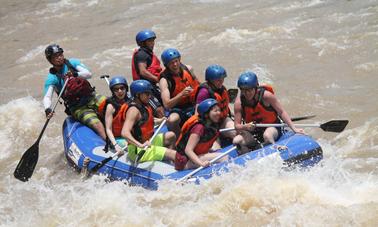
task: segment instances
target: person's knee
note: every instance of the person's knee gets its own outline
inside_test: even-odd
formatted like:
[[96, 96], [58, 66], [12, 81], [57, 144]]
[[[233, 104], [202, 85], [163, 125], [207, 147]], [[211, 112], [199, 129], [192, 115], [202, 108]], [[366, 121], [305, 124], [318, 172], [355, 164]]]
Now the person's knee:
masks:
[[238, 136], [235, 136], [232, 143], [235, 145], [242, 144], [243, 140], [243, 137], [240, 135], [236, 135]]
[[164, 134], [164, 138], [167, 144], [170, 144], [175, 143], [176, 139], [176, 134], [174, 132], [170, 131], [169, 131]]

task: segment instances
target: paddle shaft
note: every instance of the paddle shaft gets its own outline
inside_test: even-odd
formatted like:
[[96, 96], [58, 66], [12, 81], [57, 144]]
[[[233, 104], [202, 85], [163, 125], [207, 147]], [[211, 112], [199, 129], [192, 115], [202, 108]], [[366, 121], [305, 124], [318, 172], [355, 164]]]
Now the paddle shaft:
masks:
[[[210, 164], [212, 164], [220, 159], [224, 157], [233, 151], [238, 147], [234, 146], [232, 147], [225, 152], [216, 157], [211, 160], [210, 159]], [[193, 171], [183, 177], [177, 181], [178, 183], [182, 182], [186, 180], [203, 169], [207, 167], [199, 167]]]
[[[283, 123], [280, 123], [276, 124], [255, 124], [252, 126], [257, 127], [280, 127], [284, 126], [285, 127], [290, 127], [287, 124]], [[320, 124], [294, 124], [295, 126], [304, 127], [320, 127]], [[220, 129], [221, 134], [222, 132], [226, 132], [235, 130], [235, 128], [223, 128], [225, 129]]]

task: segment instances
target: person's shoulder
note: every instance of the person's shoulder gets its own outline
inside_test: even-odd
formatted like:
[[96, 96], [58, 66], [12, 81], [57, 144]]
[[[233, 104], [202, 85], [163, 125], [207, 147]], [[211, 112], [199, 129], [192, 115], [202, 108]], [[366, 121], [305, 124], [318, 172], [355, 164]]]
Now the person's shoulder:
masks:
[[50, 71], [47, 75], [46, 79], [45, 80], [45, 84], [50, 84], [52, 85], [59, 82], [59, 81], [56, 75], [51, 73]]
[[193, 133], [197, 134], [201, 136], [204, 134], [205, 130], [205, 126], [203, 124], [199, 123], [198, 123], [194, 125], [191, 130], [191, 133]]
[[81, 63], [81, 61], [79, 59], [75, 58], [69, 58], [68, 61], [74, 66], [82, 64]]

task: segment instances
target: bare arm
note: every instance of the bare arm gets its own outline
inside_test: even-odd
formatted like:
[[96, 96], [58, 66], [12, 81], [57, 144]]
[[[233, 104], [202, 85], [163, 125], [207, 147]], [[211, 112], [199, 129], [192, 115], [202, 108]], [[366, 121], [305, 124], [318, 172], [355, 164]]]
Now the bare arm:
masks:
[[197, 155], [196, 153], [195, 155], [194, 149], [200, 140], [200, 136], [197, 134], [194, 133], [190, 134], [187, 144], [185, 148], [185, 152], [188, 157], [189, 157], [192, 162], [199, 166], [203, 166], [204, 164]]
[[133, 144], [138, 147], [143, 147], [143, 144], [142, 144], [137, 140], [134, 138], [131, 132], [134, 125], [141, 117], [139, 111], [136, 107], [132, 106], [127, 111], [126, 115], [126, 119], [123, 126], [121, 134], [129, 143]]
[[253, 128], [252, 124], [242, 124], [242, 113], [243, 109], [242, 108], [241, 102], [240, 91], [235, 101], [234, 106], [234, 121], [235, 129], [238, 130], [246, 130], [250, 131], [254, 129]]
[[186, 95], [189, 95], [192, 90], [192, 88], [188, 87], [186, 88], [173, 98], [170, 98], [170, 92], [168, 87], [168, 83], [166, 79], [165, 78], [161, 78], [159, 84], [159, 85], [161, 92], [161, 96], [163, 103], [164, 107], [171, 109], [178, 104], [181, 98]]
[[115, 111], [114, 107], [110, 104], [106, 106], [105, 121], [105, 125], [106, 133], [111, 143], [111, 144], [115, 145], [116, 143], [116, 141], [112, 131], [112, 127], [113, 115]]
[[50, 108], [51, 108], [52, 98], [54, 91], [54, 86], [50, 85], [48, 88], [46, 93], [43, 99], [43, 104], [45, 109]]
[[139, 63], [138, 64], [138, 68], [141, 76], [145, 77], [144, 78], [154, 82], [157, 83], [159, 82], [157, 77], [152, 74], [152, 73], [147, 70], [147, 64], [145, 62], [141, 62]]

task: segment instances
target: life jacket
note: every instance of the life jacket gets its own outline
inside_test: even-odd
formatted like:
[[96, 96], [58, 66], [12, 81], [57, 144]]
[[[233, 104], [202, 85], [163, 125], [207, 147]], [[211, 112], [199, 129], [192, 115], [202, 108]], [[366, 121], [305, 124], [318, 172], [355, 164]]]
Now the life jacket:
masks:
[[[65, 102], [66, 106], [70, 107], [75, 106], [79, 106], [84, 105], [88, 102], [90, 97], [92, 97], [95, 90], [87, 80], [83, 78], [79, 77], [69, 77], [65, 79], [68, 80], [63, 94], [62, 97]], [[68, 68], [72, 73], [79, 72], [72, 65], [69, 61], [65, 59], [65, 63], [68, 67]]]
[[208, 90], [210, 97], [211, 98], [216, 99], [221, 110], [221, 118], [224, 119], [230, 114], [229, 107], [229, 103], [230, 101], [229, 96], [227, 90], [223, 85], [222, 88], [215, 90], [207, 83], [209, 82], [203, 82], [199, 87], [196, 96], [196, 100], [199, 92], [202, 88], [206, 88]]
[[179, 103], [176, 107], [183, 109], [187, 107], [195, 105], [195, 96], [196, 96], [199, 85], [198, 79], [197, 81], [188, 68], [183, 64], [181, 64], [182, 73], [179, 75], [174, 75], [166, 69], [162, 72], [161, 77], [166, 79], [168, 83], [168, 87], [170, 92], [170, 98], [172, 98], [179, 94], [182, 91], [187, 87], [189, 86], [193, 88], [193, 90], [190, 95], [181, 98]]
[[211, 148], [214, 142], [218, 137], [220, 133], [219, 132], [219, 126], [214, 126], [214, 124], [211, 124], [207, 123], [197, 115], [194, 115], [188, 119], [184, 124], [181, 130], [180, 135], [176, 143], [177, 151], [178, 152], [182, 155], [186, 156], [185, 152], [185, 148], [187, 144], [190, 134], [191, 129], [197, 124], [201, 124], [205, 125], [205, 131], [204, 136], [200, 136], [200, 140], [194, 149], [194, 151], [197, 155], [206, 154]]
[[[152, 62], [151, 65], [147, 66], [147, 70], [152, 74], [158, 78], [159, 81], [160, 79], [160, 74], [162, 71], [161, 65], [159, 60], [156, 55], [152, 53]], [[140, 48], [141, 49], [135, 49], [132, 56], [132, 76], [134, 81], [136, 80], [143, 79], [138, 72], [140, 71], [136, 69], [139, 67], [138, 66], [136, 61], [135, 60], [135, 55], [140, 51], [146, 51]], [[151, 55], [151, 53], [146, 52], [148, 53], [147, 54]]]
[[143, 143], [151, 138], [154, 132], [154, 122], [153, 111], [152, 107], [148, 104], [149, 105], [141, 105], [137, 103], [133, 102], [130, 102], [126, 111], [131, 107], [134, 106], [138, 109], [142, 116], [142, 118], [136, 122], [135, 122], [131, 133], [132, 133], [133, 137], [140, 142]]
[[128, 103], [125, 98], [125, 102], [121, 104], [115, 100], [116, 99], [112, 96], [103, 101], [99, 106], [98, 111], [100, 118], [103, 119], [103, 122], [105, 126], [105, 119], [106, 109], [109, 103], [113, 106], [115, 110], [113, 114], [112, 129], [113, 135], [116, 137], [121, 137], [121, 133], [123, 125], [125, 121], [126, 115], [126, 111], [128, 107]]
[[242, 113], [243, 118], [246, 124], [252, 122], [257, 123], [278, 123], [281, 121], [280, 120], [277, 113], [273, 107], [271, 106], [266, 106], [262, 101], [264, 93], [266, 90], [274, 94], [273, 88], [269, 85], [263, 85], [257, 88], [257, 94], [254, 96], [258, 98], [257, 99], [256, 101], [255, 98], [253, 103], [249, 103], [245, 100], [244, 96], [241, 96], [241, 102], [243, 110]]

